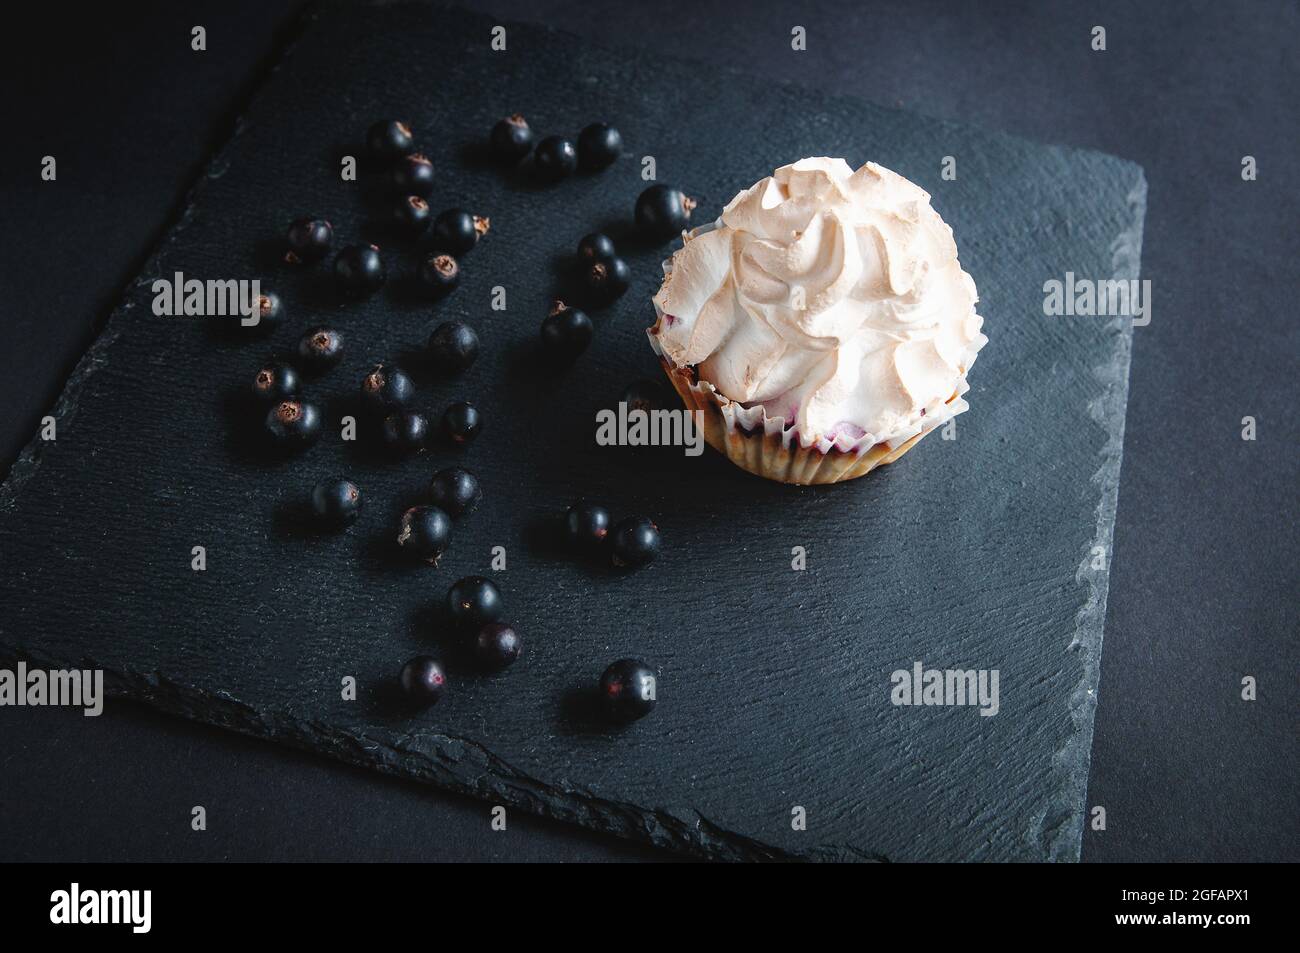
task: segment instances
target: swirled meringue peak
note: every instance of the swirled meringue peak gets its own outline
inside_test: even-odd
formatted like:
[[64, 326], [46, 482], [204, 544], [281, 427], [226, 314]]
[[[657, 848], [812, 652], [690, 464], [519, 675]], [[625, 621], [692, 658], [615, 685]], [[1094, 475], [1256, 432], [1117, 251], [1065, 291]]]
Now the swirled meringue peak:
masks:
[[903, 177], [872, 162], [855, 171], [841, 158], [808, 158], [780, 168], [731, 200], [717, 221], [687, 234], [684, 245], [664, 265], [665, 281], [653, 300], [660, 318], [654, 330], [658, 350], [677, 367], [695, 367], [698, 379], [738, 406], [747, 422], [762, 417], [795, 431], [800, 444], [861, 450], [878, 443], [900, 444], [965, 410], [966, 374], [985, 342], [974, 282], [960, 266], [952, 230], [929, 204], [930, 194]]

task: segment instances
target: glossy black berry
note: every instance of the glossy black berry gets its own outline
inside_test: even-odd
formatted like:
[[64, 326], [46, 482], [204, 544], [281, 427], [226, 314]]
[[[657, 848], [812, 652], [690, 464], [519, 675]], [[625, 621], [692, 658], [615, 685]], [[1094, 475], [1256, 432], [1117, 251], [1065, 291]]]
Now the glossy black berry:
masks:
[[360, 390], [361, 399], [366, 408], [373, 412], [388, 412], [405, 407], [414, 397], [415, 387], [410, 378], [401, 369], [388, 365], [378, 364], [363, 378]]
[[657, 698], [657, 678], [654, 671], [643, 662], [635, 659], [623, 659], [613, 663], [605, 669], [600, 679], [599, 692], [602, 703], [609, 716], [616, 721], [631, 721], [647, 715], [654, 709]]
[[522, 649], [522, 641], [514, 628], [506, 623], [490, 622], [480, 627], [475, 634], [472, 646], [475, 659], [482, 668], [491, 671], [498, 671], [507, 667], [520, 657]]
[[288, 250], [284, 259], [291, 264], [302, 263], [306, 264], [321, 260], [328, 252], [332, 241], [333, 231], [331, 224], [326, 220], [302, 218], [290, 223], [286, 238]]
[[374, 123], [368, 130], [366, 140], [367, 150], [371, 157], [381, 160], [392, 160], [407, 153], [413, 145], [412, 131], [407, 123], [397, 120], [385, 120]]
[[420, 268], [420, 279], [425, 288], [435, 297], [441, 297], [449, 293], [458, 286], [460, 278], [460, 267], [456, 259], [448, 254], [438, 254], [428, 258]]
[[535, 149], [533, 160], [538, 178], [544, 182], [552, 183], [557, 182], [573, 174], [577, 167], [577, 149], [571, 141], [559, 136], [551, 136], [542, 140]]
[[430, 362], [437, 372], [448, 375], [461, 373], [469, 368], [474, 362], [479, 354], [480, 344], [478, 336], [469, 325], [461, 321], [447, 321], [438, 325], [431, 334], [427, 346], [427, 351]]
[[343, 355], [344, 339], [342, 333], [322, 326], [308, 330], [300, 339], [298, 345], [299, 364], [305, 369], [313, 373], [321, 373], [336, 365]]
[[341, 250], [335, 260], [335, 273], [340, 287], [349, 294], [358, 295], [370, 294], [382, 286], [386, 278], [386, 270], [378, 247], [374, 245], [350, 246]]
[[605, 261], [617, 257], [617, 250], [612, 239], [603, 233], [592, 233], [583, 237], [577, 247], [577, 256], [584, 267], [597, 262]]
[[631, 278], [630, 268], [622, 258], [613, 257], [602, 261], [598, 261], [586, 266], [583, 276], [584, 286], [591, 300], [599, 305], [607, 305], [618, 299], [627, 291]]
[[620, 398], [620, 402], [626, 405], [628, 411], [636, 411], [649, 412], [660, 409], [666, 409], [669, 405], [667, 391], [663, 385], [654, 381], [642, 379], [635, 381], [626, 388]]
[[388, 449], [397, 453], [411, 453], [424, 447], [428, 438], [428, 421], [424, 415], [410, 410], [395, 410], [383, 419], [381, 431], [383, 442]]
[[402, 551], [413, 559], [435, 565], [450, 544], [452, 525], [450, 517], [439, 508], [431, 506], [416, 506], [407, 510], [400, 519], [397, 542]]
[[433, 190], [435, 176], [433, 164], [428, 157], [418, 153], [404, 156], [396, 160], [393, 166], [391, 175], [394, 188], [400, 193], [406, 195], [414, 195], [427, 198]]
[[319, 438], [322, 428], [322, 417], [315, 405], [294, 399], [282, 400], [268, 411], [265, 421], [266, 432], [275, 445], [286, 448], [301, 448], [313, 443]]
[[654, 560], [660, 549], [660, 535], [657, 527], [650, 519], [642, 517], [630, 517], [619, 522], [611, 532], [610, 539], [612, 562], [616, 567], [637, 567], [645, 565]]
[[358, 516], [362, 507], [362, 497], [360, 488], [347, 479], [334, 479], [318, 483], [312, 491], [311, 500], [313, 514], [320, 523], [329, 527], [341, 527], [352, 523]]
[[556, 301], [548, 315], [542, 322], [540, 332], [542, 347], [548, 356], [558, 361], [570, 361], [582, 354], [590, 344], [593, 334], [593, 325], [589, 317], [581, 310], [569, 307], [560, 301]]
[[564, 526], [565, 537], [570, 546], [581, 552], [594, 552], [604, 544], [609, 532], [611, 521], [610, 513], [604, 507], [583, 501], [579, 501], [568, 508], [565, 513]]
[[254, 396], [261, 400], [278, 402], [296, 395], [299, 388], [299, 378], [297, 372], [292, 366], [276, 362], [272, 362], [259, 369], [253, 380], [252, 389]]
[[594, 123], [584, 128], [580, 134], [577, 145], [581, 169], [588, 171], [594, 171], [606, 168], [620, 157], [623, 145], [622, 137], [616, 128], [604, 123]]
[[436, 659], [429, 656], [418, 656], [408, 661], [401, 670], [399, 680], [402, 691], [410, 703], [424, 707], [432, 706], [443, 696], [446, 683], [446, 675]]
[[532, 131], [523, 116], [516, 114], [497, 122], [491, 131], [490, 138], [490, 148], [494, 158], [506, 165], [516, 163], [525, 157], [532, 149], [534, 138]]
[[481, 428], [482, 420], [480, 412], [470, 402], [457, 402], [447, 407], [442, 417], [442, 430], [447, 437], [457, 444], [464, 444], [472, 441], [478, 434]]
[[451, 586], [447, 594], [447, 607], [450, 619], [457, 627], [470, 631], [475, 630], [485, 624], [498, 621], [503, 611], [503, 599], [497, 586], [488, 579], [480, 576], [470, 576], [459, 580]]
[[430, 502], [444, 511], [454, 518], [458, 518], [474, 510], [482, 499], [482, 492], [477, 478], [471, 472], [459, 467], [449, 467], [435, 473], [430, 483], [429, 496]]
[[648, 239], [662, 242], [677, 236], [689, 226], [690, 214], [697, 204], [678, 190], [663, 184], [655, 184], [644, 190], [638, 198], [635, 207], [635, 218], [637, 226]]
[[399, 200], [394, 206], [392, 216], [393, 223], [399, 231], [408, 236], [413, 237], [421, 235], [429, 226], [432, 214], [429, 206], [425, 199], [417, 195], [410, 195]]
[[286, 313], [282, 300], [273, 292], [267, 291], [259, 294], [254, 304], [254, 314], [241, 318], [241, 324], [254, 318], [256, 322], [245, 325], [255, 332], [259, 334], [269, 334], [282, 324]]
[[472, 249], [480, 238], [488, 232], [490, 227], [490, 219], [470, 214], [463, 209], [453, 208], [439, 213], [433, 224], [433, 241], [436, 248], [454, 255], [463, 255]]

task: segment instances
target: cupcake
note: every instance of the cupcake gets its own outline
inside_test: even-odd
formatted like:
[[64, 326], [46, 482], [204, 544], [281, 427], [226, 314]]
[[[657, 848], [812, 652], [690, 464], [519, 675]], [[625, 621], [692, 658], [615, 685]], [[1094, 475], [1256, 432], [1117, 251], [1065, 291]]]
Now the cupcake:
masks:
[[657, 321], [647, 334], [674, 388], [689, 409], [702, 412], [706, 441], [743, 469], [770, 479], [795, 484], [822, 484], [852, 479], [899, 458], [926, 434], [966, 409], [967, 373], [985, 342], [974, 282], [960, 266], [952, 231], [929, 204], [929, 194], [908, 180], [872, 162], [855, 171], [842, 159], [808, 158], [779, 169], [732, 199], [716, 222], [685, 233], [683, 246], [664, 264], [664, 281], [654, 299]]

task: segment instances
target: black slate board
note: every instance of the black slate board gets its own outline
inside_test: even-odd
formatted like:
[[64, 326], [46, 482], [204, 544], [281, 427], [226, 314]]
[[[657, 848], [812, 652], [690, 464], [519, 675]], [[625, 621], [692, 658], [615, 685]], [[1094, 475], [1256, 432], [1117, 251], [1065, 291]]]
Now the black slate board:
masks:
[[[32, 443], [0, 494], [0, 644], [36, 662], [101, 664], [115, 691], [179, 713], [637, 838], [725, 857], [1077, 858], [1107, 580], [1089, 567], [1093, 546], [1109, 547], [1116, 502], [1130, 335], [1121, 322], [1042, 317], [1042, 281], [1069, 272], [1097, 277], [1136, 276], [1145, 185], [1138, 167], [1106, 156], [1037, 145], [695, 66], [594, 49], [538, 28], [510, 26], [508, 53], [489, 52], [487, 20], [415, 6], [327, 9], [309, 24], [60, 399], [58, 443]], [[737, 190], [786, 160], [821, 153], [882, 162], [932, 191], [980, 288], [988, 335], [956, 442], [932, 436], [897, 465], [840, 488], [798, 489], [757, 481], [715, 457], [596, 448], [593, 417], [633, 378], [658, 373], [643, 337], [661, 252], [629, 246], [637, 282], [623, 302], [598, 317], [598, 341], [572, 374], [540, 373], [531, 346], [561, 258], [586, 230], [629, 218], [642, 154], [699, 199], [705, 221]], [[236, 398], [266, 346], [228, 342], [196, 320], [153, 317], [148, 283], [178, 270], [197, 277], [262, 277], [285, 297], [292, 317], [271, 344], [286, 345], [307, 325], [329, 319], [350, 334], [346, 363], [311, 390], [338, 417], [370, 360], [412, 356], [434, 321], [461, 316], [478, 326], [488, 351], [466, 378], [450, 384], [418, 374], [427, 410], [466, 395], [484, 407], [490, 424], [479, 444], [394, 465], [330, 438], [296, 462], [270, 462], [254, 451]], [[466, 259], [466, 282], [450, 300], [432, 309], [409, 286], [415, 256], [366, 224], [378, 216], [365, 187], [337, 181], [337, 159], [375, 116], [410, 115], [440, 172], [433, 206], [464, 205], [492, 216], [493, 235]], [[510, 569], [498, 577], [528, 644], [525, 660], [493, 680], [455, 669], [450, 697], [415, 719], [394, 708], [388, 681], [404, 657], [439, 646], [437, 602], [452, 579], [487, 569], [491, 546], [506, 546]], [[603, 116], [622, 128], [630, 154], [606, 173], [541, 191], [482, 166], [468, 146], [503, 112], [520, 109], [539, 130], [571, 132]], [[581, 492], [658, 519], [669, 546], [655, 566], [626, 578], [571, 563], [542, 541], [540, 523]], [[342, 239], [377, 236], [389, 249], [390, 285], [362, 306], [337, 303], [324, 269], [294, 274], [267, 262], [284, 221], [307, 210], [332, 218]], [[488, 495], [437, 570], [402, 567], [388, 548], [394, 514], [418, 496], [431, 471], [456, 459], [480, 473]], [[999, 668], [1001, 713], [982, 719], [973, 708], [893, 708], [888, 674], [917, 660], [934, 667]], [[591, 722], [582, 692], [609, 659], [643, 654], [661, 669], [661, 706], [650, 719], [615, 734]], [[322, 538], [300, 532], [292, 505], [318, 477], [345, 470], [367, 489], [368, 512], [348, 535]], [[363, 684], [358, 702], [339, 700], [339, 678], [352, 674]], [[489, 310], [489, 288], [507, 286], [509, 310]], [[191, 546], [208, 547], [208, 571], [189, 570]], [[790, 571], [791, 546], [808, 547], [809, 570]], [[957, 156], [958, 180], [939, 180], [942, 156]], [[808, 831], [791, 830], [791, 806], [808, 809]]]

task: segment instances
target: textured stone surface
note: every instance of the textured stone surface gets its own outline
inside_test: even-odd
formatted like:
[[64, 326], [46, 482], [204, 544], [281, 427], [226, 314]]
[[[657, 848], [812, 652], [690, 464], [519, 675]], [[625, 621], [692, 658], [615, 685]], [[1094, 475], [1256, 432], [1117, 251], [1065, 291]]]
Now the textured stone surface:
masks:
[[[24, 457], [0, 497], [0, 642], [41, 661], [92, 660], [111, 670], [115, 689], [171, 711], [650, 841], [728, 857], [1075, 858], [1105, 601], [1105, 576], [1085, 569], [1093, 545], [1110, 546], [1130, 335], [1099, 319], [1044, 319], [1040, 285], [1068, 270], [1097, 277], [1136, 273], [1145, 183], [1137, 166], [1097, 154], [1050, 148], [793, 89], [768, 90], [761, 102], [712, 71], [575, 46], [562, 35], [515, 27], [507, 55], [487, 52], [485, 22], [406, 7], [326, 13], [306, 31], [209, 171], [190, 208], [75, 375], [60, 407], [60, 440]], [[762, 483], [715, 459], [595, 448], [593, 416], [632, 378], [657, 373], [642, 338], [660, 252], [628, 247], [637, 282], [622, 304], [598, 316], [598, 341], [572, 374], [541, 373], [530, 348], [561, 257], [591, 227], [626, 221], [640, 185], [635, 157], [647, 153], [712, 216], [733, 192], [783, 161], [814, 152], [875, 159], [929, 188], [980, 288], [991, 342], [973, 372], [972, 407], [951, 443], [932, 436], [897, 466], [847, 486], [805, 491]], [[478, 445], [393, 466], [330, 438], [298, 461], [272, 464], [250, 450], [236, 399], [265, 347], [227, 343], [196, 321], [151, 315], [147, 282], [176, 270], [203, 277], [262, 276], [284, 295], [292, 317], [272, 344], [287, 345], [309, 322], [336, 321], [352, 341], [345, 365], [310, 390], [338, 416], [370, 359], [411, 356], [435, 320], [462, 315], [479, 327], [488, 351], [466, 378], [450, 384], [417, 375], [427, 411], [463, 395], [484, 406], [490, 424]], [[441, 173], [434, 206], [462, 205], [493, 217], [493, 235], [467, 258], [464, 286], [433, 310], [409, 286], [415, 255], [369, 226], [382, 207], [335, 177], [337, 159], [375, 116], [410, 115]], [[501, 585], [528, 642], [525, 660], [495, 680], [453, 671], [453, 692], [435, 711], [413, 719], [395, 710], [385, 684], [404, 657], [439, 645], [437, 601], [452, 579], [486, 569], [490, 545], [511, 553]], [[540, 191], [479, 165], [468, 147], [500, 114], [519, 108], [541, 132], [570, 132], [603, 115], [622, 128], [630, 155], [603, 175]], [[538, 524], [580, 492], [659, 520], [669, 548], [651, 569], [623, 578], [572, 564], [539, 541]], [[373, 235], [388, 247], [390, 286], [365, 305], [338, 305], [323, 270], [289, 275], [266, 261], [285, 220], [307, 211], [332, 218], [341, 240]], [[395, 564], [387, 545], [395, 512], [418, 495], [433, 468], [455, 458], [481, 474], [487, 497], [437, 571]], [[618, 734], [591, 725], [581, 692], [609, 659], [640, 653], [661, 668], [662, 704], [650, 719]], [[918, 659], [929, 666], [1000, 669], [1002, 712], [889, 706], [889, 673]], [[364, 519], [347, 536], [318, 538], [299, 533], [289, 507], [318, 477], [345, 470], [369, 493]], [[361, 701], [338, 701], [338, 679], [352, 673], [363, 683]], [[790, 546], [808, 547], [809, 571], [789, 571]], [[488, 288], [510, 289], [507, 312], [488, 309]], [[809, 809], [809, 832], [790, 831], [793, 804]], [[939, 181], [941, 156], [958, 157], [958, 181]], [[188, 570], [194, 544], [209, 549], [207, 573]]]

